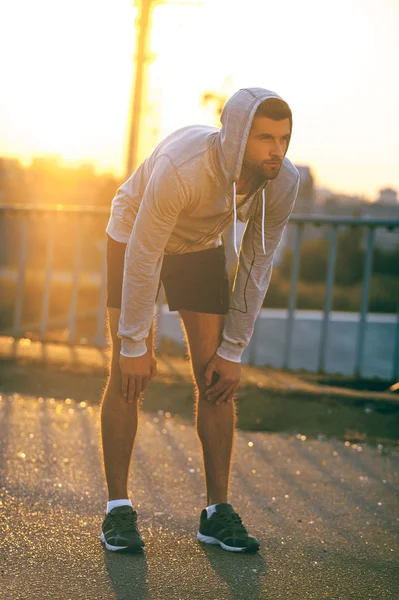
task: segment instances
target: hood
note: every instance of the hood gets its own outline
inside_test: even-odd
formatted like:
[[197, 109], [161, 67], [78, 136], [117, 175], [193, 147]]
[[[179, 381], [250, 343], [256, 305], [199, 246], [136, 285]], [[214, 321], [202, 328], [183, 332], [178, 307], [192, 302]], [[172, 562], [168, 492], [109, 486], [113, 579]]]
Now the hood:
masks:
[[259, 105], [265, 100], [269, 98], [277, 98], [283, 100], [277, 93], [263, 88], [245, 88], [238, 91], [226, 102], [221, 115], [221, 119], [222, 127], [219, 133], [217, 143], [218, 166], [226, 186], [230, 191], [233, 181], [238, 182], [240, 174], [246, 146], [253, 119]]
[[[238, 91], [226, 102], [221, 115], [222, 127], [219, 132], [216, 143], [218, 169], [224, 184], [229, 193], [233, 192], [233, 205], [234, 217], [233, 230], [234, 236], [233, 240], [235, 251], [238, 257], [237, 240], [237, 213], [236, 186], [240, 175], [247, 142], [253, 119], [259, 105], [268, 98], [274, 98], [283, 99], [273, 91], [261, 88], [243, 88]], [[264, 232], [266, 207], [265, 192], [267, 181], [262, 190], [262, 245], [264, 253], [266, 253]]]

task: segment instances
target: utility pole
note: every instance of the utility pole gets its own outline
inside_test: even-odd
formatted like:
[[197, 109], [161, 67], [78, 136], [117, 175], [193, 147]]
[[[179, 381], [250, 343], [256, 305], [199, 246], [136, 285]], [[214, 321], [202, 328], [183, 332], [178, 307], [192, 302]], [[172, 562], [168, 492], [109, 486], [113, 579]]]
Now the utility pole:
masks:
[[142, 0], [139, 4], [139, 13], [137, 17], [138, 33], [136, 44], [135, 65], [135, 70], [132, 94], [132, 102], [130, 115], [129, 132], [128, 150], [125, 179], [129, 177], [137, 167], [137, 156], [142, 105], [143, 80], [149, 33], [152, 4], [152, 0]]
[[153, 7], [158, 4], [163, 4], [183, 6], [199, 6], [202, 2], [178, 2], [159, 0], [136, 0], [136, 4], [139, 8], [139, 12], [137, 16], [137, 24], [138, 32], [136, 44], [135, 61], [135, 69], [132, 87], [132, 97], [129, 122], [129, 135], [125, 179], [128, 179], [137, 167], [137, 162], [140, 132], [140, 124], [142, 112], [143, 90], [143, 86], [146, 63], [148, 56], [148, 42], [151, 29], [151, 19]]

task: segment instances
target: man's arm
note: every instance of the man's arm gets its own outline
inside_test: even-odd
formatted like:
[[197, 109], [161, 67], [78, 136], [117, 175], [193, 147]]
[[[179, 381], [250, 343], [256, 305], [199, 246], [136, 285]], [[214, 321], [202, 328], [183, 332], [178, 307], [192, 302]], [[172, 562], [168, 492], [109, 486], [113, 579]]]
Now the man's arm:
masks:
[[[271, 211], [266, 210], [265, 229], [265, 241], [266, 255], [263, 251], [261, 231], [261, 214], [262, 210], [260, 200], [255, 214], [247, 224], [241, 245], [238, 264], [230, 302], [229, 310], [227, 314], [221, 343], [210, 364], [207, 375], [211, 377], [213, 371], [230, 373], [235, 369], [231, 363], [240, 363], [242, 355], [252, 336], [255, 322], [263, 303], [271, 278], [274, 253], [279, 244], [293, 208], [299, 187], [299, 177], [297, 182]], [[238, 388], [238, 384], [232, 386], [231, 381], [224, 382], [221, 376], [218, 383], [207, 391], [209, 400], [220, 394], [224, 401], [228, 401]], [[227, 393], [230, 387], [233, 393]]]
[[119, 323], [118, 336], [121, 340], [121, 364], [124, 394], [130, 400], [139, 396], [143, 381], [150, 377], [148, 359], [143, 358], [147, 353], [146, 339], [151, 327], [165, 246], [175, 225], [179, 214], [187, 204], [181, 181], [173, 165], [167, 156], [162, 156], [157, 159], [146, 187], [126, 249], [122, 293], [121, 314]]

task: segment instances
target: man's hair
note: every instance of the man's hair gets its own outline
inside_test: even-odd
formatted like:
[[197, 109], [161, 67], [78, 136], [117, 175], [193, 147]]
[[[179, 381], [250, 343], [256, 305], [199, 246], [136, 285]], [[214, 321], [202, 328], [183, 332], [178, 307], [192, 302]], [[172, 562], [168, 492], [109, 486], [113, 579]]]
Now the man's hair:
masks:
[[268, 98], [259, 105], [257, 110], [254, 117], [262, 116], [278, 121], [289, 117], [290, 125], [290, 129], [292, 132], [292, 114], [291, 110], [289, 106], [284, 100], [277, 98]]

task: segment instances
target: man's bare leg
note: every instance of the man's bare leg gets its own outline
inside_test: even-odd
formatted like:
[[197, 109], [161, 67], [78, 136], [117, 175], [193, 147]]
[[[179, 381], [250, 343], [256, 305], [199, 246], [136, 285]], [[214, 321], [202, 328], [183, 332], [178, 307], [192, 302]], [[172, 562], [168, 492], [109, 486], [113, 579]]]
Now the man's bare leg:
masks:
[[202, 447], [207, 489], [207, 505], [228, 502], [228, 491], [231, 461], [235, 431], [236, 416], [234, 400], [228, 403], [216, 404], [207, 400], [204, 394], [206, 387], [204, 375], [207, 365], [219, 346], [223, 327], [224, 319], [223, 315], [201, 313], [180, 309], [180, 313], [186, 332], [194, 378], [196, 383], [197, 409], [197, 431]]
[[[120, 313], [120, 309], [114, 308], [108, 308], [108, 319], [112, 348], [112, 354], [109, 377], [102, 401], [101, 408], [101, 431], [105, 474], [107, 483], [109, 500], [128, 499], [127, 485], [130, 462], [135, 438], [137, 431], [139, 401], [137, 400], [130, 404], [126, 403], [122, 395], [122, 381], [119, 360], [121, 341], [117, 336]], [[153, 343], [153, 325], [147, 343], [147, 347], [152, 353]]]

